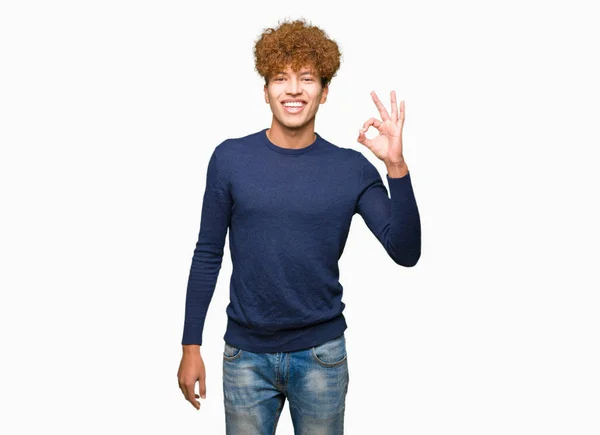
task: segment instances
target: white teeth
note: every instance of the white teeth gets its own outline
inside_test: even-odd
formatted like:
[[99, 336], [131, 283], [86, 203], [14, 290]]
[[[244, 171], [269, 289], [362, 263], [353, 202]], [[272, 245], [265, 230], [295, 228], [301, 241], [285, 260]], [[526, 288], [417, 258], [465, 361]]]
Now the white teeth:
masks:
[[284, 106], [289, 107], [301, 107], [305, 104], [301, 102], [285, 102], [287, 103], [283, 103]]

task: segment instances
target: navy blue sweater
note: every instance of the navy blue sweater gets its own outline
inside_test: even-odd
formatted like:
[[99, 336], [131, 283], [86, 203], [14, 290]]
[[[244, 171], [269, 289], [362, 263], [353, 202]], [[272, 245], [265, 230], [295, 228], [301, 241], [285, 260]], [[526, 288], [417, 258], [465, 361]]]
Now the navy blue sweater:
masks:
[[347, 327], [343, 314], [342, 285], [339, 281], [338, 261], [343, 252], [353, 215], [358, 213], [395, 263], [407, 267], [415, 266], [420, 256], [421, 244], [420, 218], [409, 174], [399, 178], [391, 178], [386, 174], [390, 196], [376, 167], [359, 151], [334, 145], [315, 132], [316, 141], [301, 149], [282, 148], [269, 141], [265, 129], [241, 138], [228, 139], [216, 146], [208, 164], [199, 233], [191, 264], [187, 289], [182, 344], [201, 344], [205, 319], [221, 267], [227, 230], [233, 269], [230, 279], [230, 301], [226, 310], [228, 320], [224, 340], [237, 347], [253, 352], [288, 352], [316, 346], [341, 335]]

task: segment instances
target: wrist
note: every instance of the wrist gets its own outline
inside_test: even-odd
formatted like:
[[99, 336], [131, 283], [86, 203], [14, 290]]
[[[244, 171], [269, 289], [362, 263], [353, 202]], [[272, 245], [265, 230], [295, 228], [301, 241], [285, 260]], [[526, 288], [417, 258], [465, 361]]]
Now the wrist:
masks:
[[201, 345], [195, 344], [189, 344], [185, 345], [182, 345], [183, 351], [186, 354], [192, 353], [195, 354], [199, 354], [200, 352]]
[[405, 176], [408, 172], [408, 167], [405, 161], [401, 160], [401, 161], [392, 163], [388, 162], [385, 162], [388, 175], [391, 178], [400, 178]]

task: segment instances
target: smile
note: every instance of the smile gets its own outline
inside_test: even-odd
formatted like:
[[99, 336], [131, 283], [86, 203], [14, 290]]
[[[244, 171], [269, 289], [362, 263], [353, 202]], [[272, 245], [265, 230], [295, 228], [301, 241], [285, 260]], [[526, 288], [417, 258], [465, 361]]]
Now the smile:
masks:
[[301, 112], [307, 104], [299, 102], [297, 103], [283, 103], [283, 106], [285, 110], [289, 113], [295, 114]]

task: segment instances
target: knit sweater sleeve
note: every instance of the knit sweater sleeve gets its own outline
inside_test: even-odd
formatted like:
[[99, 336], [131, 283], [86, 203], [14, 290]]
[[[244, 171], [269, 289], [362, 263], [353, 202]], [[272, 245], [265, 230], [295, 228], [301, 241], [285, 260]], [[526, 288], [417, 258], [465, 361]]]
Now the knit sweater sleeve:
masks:
[[219, 146], [213, 152], [208, 164], [205, 189], [202, 206], [199, 233], [192, 259], [187, 286], [182, 344], [202, 344], [202, 339], [204, 324], [208, 308], [214, 292], [222, 262], [225, 240], [230, 223], [232, 202], [231, 197], [218, 154]]
[[386, 173], [386, 177], [390, 191], [390, 197], [377, 168], [359, 151], [358, 158], [361, 163], [361, 174], [359, 190], [355, 213], [360, 214], [367, 226], [384, 247], [388, 254], [396, 264], [408, 267], [415, 266], [421, 256], [421, 230], [420, 217], [412, 185], [410, 172], [403, 177], [392, 178]]

